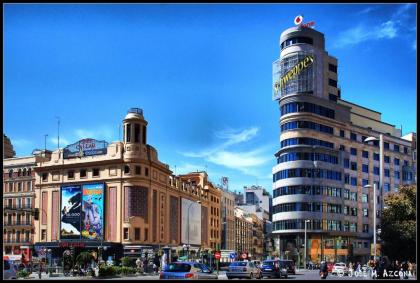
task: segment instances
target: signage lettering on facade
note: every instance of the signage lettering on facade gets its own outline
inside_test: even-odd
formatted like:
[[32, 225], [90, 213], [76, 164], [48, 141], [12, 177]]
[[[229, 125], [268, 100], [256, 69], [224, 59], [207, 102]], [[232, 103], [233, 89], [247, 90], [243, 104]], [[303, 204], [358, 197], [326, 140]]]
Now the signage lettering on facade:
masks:
[[108, 143], [104, 141], [100, 141], [93, 139], [83, 139], [79, 141], [64, 148], [63, 158], [69, 158], [87, 156], [106, 154], [107, 153], [107, 149]]
[[314, 59], [315, 58], [311, 55], [307, 55], [303, 60], [298, 63], [290, 70], [278, 81], [276, 82], [274, 87], [277, 93], [279, 89], [280, 89], [290, 80], [296, 76], [304, 69], [308, 67], [313, 63]]

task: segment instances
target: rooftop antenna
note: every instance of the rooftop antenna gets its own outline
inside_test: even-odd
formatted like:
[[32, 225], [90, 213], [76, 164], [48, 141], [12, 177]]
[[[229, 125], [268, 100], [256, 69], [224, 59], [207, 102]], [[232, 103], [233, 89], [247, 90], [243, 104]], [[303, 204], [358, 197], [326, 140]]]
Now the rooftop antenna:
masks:
[[60, 117], [56, 116], [54, 117], [57, 119], [58, 127], [58, 132], [57, 145], [58, 143], [57, 147], [58, 146], [57, 148], [59, 149], [59, 135], [60, 121]]
[[44, 155], [45, 157], [47, 146], [46, 146], [48, 134], [44, 134]]

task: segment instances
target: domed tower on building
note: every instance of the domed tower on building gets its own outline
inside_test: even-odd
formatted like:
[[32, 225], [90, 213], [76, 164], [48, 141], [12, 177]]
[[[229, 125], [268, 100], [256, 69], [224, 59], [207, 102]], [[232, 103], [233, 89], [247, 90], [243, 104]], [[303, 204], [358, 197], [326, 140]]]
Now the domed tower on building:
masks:
[[139, 108], [129, 108], [128, 112], [123, 121], [124, 129], [124, 161], [134, 161], [137, 159], [147, 159], [147, 126], [148, 122], [144, 119], [143, 114], [143, 110]]
[[4, 134], [3, 147], [3, 152], [4, 150], [3, 157], [4, 159], [9, 158], [13, 158], [15, 155], [16, 154], [13, 148], [13, 146], [9, 138]]

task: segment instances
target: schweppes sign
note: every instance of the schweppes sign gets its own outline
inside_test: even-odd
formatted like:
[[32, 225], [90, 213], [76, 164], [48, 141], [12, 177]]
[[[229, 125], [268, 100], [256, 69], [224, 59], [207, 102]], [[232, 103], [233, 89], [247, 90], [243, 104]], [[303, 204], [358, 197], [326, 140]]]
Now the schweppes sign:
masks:
[[292, 68], [278, 81], [276, 81], [274, 86], [276, 93], [285, 86], [287, 82], [297, 76], [302, 70], [307, 68], [308, 67], [313, 64], [314, 59], [313, 55], [307, 55], [304, 59], [299, 62]]

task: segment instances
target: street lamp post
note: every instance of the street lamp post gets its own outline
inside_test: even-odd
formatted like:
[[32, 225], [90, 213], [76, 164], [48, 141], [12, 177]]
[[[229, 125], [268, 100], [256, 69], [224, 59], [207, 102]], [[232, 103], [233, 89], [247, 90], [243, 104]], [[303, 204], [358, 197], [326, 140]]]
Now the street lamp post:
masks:
[[[383, 184], [384, 164], [383, 134], [379, 134], [379, 139], [375, 137], [369, 137], [364, 140], [364, 142], [375, 141], [379, 141], [380, 156], [379, 165], [380, 166], [379, 171], [380, 169], [379, 176], [379, 189], [381, 197], [381, 201], [380, 210], [383, 208], [382, 199], [383, 191], [382, 193]], [[376, 223], [377, 211], [376, 207], [377, 201], [376, 193], [377, 187], [376, 189], [376, 184], [374, 181], [373, 190], [373, 199], [374, 197], [373, 208], [374, 212], [373, 219], [373, 231], [374, 253], [374, 260], [376, 260], [376, 229], [377, 231]], [[371, 186], [366, 184], [365, 188], [370, 188]]]
[[190, 225], [189, 220], [189, 215], [190, 215], [189, 211], [192, 205], [192, 204], [196, 203], [201, 204], [201, 201], [197, 201], [195, 202], [191, 202], [189, 206], [188, 205], [187, 214], [187, 231], [188, 229], [187, 234], [187, 259], [189, 262], [189, 249], [190, 245], [189, 240], [189, 223]]
[[304, 268], [306, 271], [306, 265], [307, 257], [306, 252], [307, 254], [307, 223], [311, 221], [309, 220], [305, 220], [305, 232], [304, 239], [305, 237], [304, 248]]

